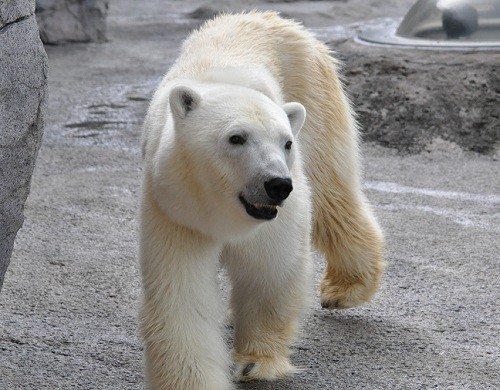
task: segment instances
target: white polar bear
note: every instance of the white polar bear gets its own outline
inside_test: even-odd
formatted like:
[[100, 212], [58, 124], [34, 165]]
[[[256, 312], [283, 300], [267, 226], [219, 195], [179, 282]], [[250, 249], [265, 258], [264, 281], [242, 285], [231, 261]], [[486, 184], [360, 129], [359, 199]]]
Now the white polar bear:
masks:
[[143, 292], [140, 320], [144, 342], [148, 383], [151, 389], [231, 389], [228, 354], [220, 330], [221, 310], [216, 275], [220, 260], [227, 269], [232, 282], [231, 306], [234, 318], [236, 376], [241, 380], [281, 378], [295, 370], [289, 361], [289, 346], [293, 341], [299, 319], [310, 298], [311, 274], [310, 228], [315, 247], [325, 254], [328, 264], [321, 288], [322, 305], [327, 308], [344, 308], [362, 303], [373, 295], [383, 269], [381, 232], [360, 189], [356, 128], [352, 113], [336, 74], [336, 64], [325, 47], [300, 26], [273, 13], [253, 13], [221, 16], [206, 24], [186, 40], [179, 58], [161, 83], [152, 100], [145, 123], [143, 136], [144, 174], [141, 211], [140, 250]]

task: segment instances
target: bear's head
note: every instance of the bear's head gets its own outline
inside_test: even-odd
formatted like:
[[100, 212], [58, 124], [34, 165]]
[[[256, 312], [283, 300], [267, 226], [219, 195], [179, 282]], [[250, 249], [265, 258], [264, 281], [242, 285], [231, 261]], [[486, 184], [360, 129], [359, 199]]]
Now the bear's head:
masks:
[[192, 228], [217, 239], [232, 240], [249, 232], [261, 223], [275, 219], [279, 214], [279, 207], [284, 207], [287, 198], [293, 189], [293, 164], [298, 152], [295, 139], [305, 120], [305, 109], [300, 103], [287, 103], [280, 106], [263, 94], [252, 89], [226, 84], [210, 84], [206, 85], [182, 85], [172, 88], [169, 95], [170, 114], [166, 130], [162, 135], [156, 167], [157, 197], [165, 212], [178, 223]]

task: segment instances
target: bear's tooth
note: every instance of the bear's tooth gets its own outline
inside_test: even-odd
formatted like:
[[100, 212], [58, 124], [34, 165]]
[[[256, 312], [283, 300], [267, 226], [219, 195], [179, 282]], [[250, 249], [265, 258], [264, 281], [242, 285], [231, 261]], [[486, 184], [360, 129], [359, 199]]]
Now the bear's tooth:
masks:
[[253, 204], [253, 208], [254, 207], [258, 209], [275, 210], [277, 206], [265, 204], [261, 204], [255, 203], [257, 204]]

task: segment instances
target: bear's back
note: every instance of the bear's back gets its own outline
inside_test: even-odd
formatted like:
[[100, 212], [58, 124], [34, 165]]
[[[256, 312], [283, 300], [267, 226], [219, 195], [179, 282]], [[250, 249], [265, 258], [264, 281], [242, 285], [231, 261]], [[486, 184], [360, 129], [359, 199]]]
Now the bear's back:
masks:
[[182, 78], [200, 79], [206, 71], [215, 68], [261, 66], [271, 73], [280, 83], [286, 76], [287, 68], [300, 69], [306, 64], [296, 64], [297, 60], [304, 61], [318, 53], [318, 49], [322, 52], [327, 52], [326, 48], [299, 24], [291, 20], [283, 19], [275, 12], [251, 12], [233, 15], [222, 15], [204, 24], [200, 29], [196, 31], [184, 42], [180, 56], [168, 74], [167, 79]]

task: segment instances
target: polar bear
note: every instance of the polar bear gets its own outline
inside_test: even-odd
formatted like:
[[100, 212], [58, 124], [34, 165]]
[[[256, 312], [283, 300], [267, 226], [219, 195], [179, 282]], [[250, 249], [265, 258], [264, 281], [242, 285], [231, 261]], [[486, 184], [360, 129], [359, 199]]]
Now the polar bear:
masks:
[[148, 384], [151, 389], [233, 389], [229, 373], [230, 361], [220, 330], [222, 311], [218, 292], [217, 272], [220, 262], [226, 267], [232, 283], [231, 302], [235, 334], [233, 358], [236, 378], [242, 380], [281, 378], [295, 371], [289, 360], [289, 348], [294, 339], [299, 320], [311, 297], [311, 242], [326, 258], [327, 266], [321, 286], [321, 304], [327, 309], [352, 307], [369, 300], [376, 290], [384, 267], [382, 233], [360, 188], [357, 126], [336, 72], [337, 63], [324, 45], [298, 24], [270, 12], [220, 16], [204, 25], [184, 42], [180, 56], [160, 84], [152, 99], [144, 125], [142, 149], [144, 165], [140, 219], [140, 256], [143, 290], [140, 316]]

